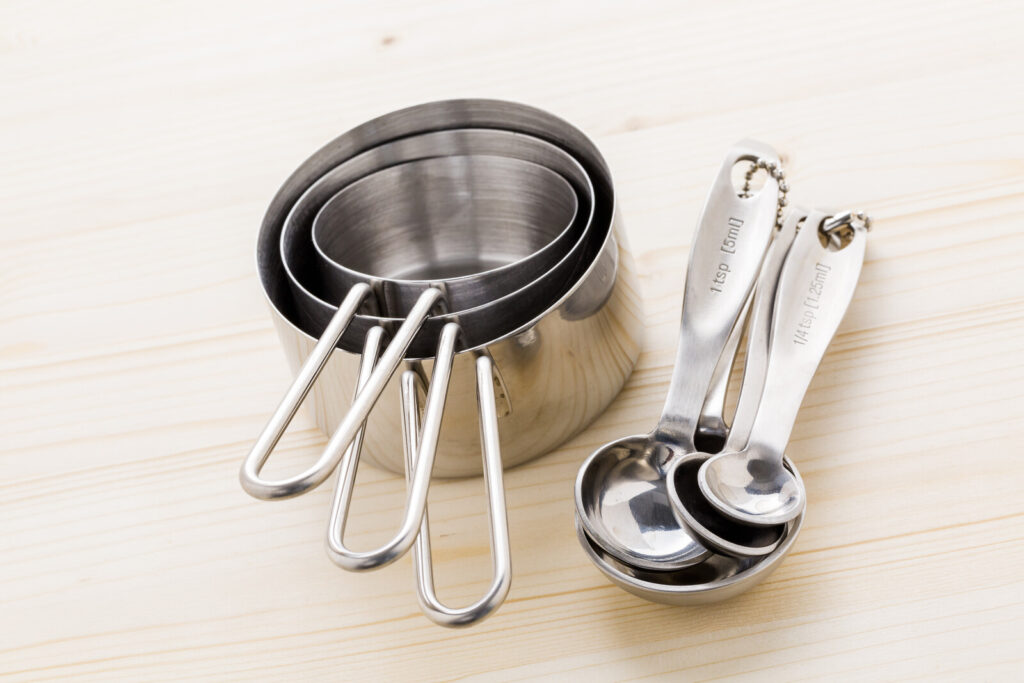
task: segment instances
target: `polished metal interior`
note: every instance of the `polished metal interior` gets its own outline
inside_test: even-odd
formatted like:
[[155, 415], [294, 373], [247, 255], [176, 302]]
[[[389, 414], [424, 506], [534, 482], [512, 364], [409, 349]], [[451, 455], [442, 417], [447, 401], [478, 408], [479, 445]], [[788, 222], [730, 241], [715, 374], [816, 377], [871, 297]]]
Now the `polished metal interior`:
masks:
[[571, 244], [578, 208], [577, 194], [565, 178], [544, 166], [515, 158], [487, 155], [461, 155], [416, 160], [388, 167], [363, 177], [342, 189], [323, 205], [313, 221], [312, 239], [319, 256], [320, 274], [339, 302], [355, 282], [370, 282], [377, 292], [383, 315], [397, 317], [405, 316], [425, 287], [443, 285], [446, 306], [453, 312], [479, 305], [531, 282], [559, 260]]
[[698, 484], [698, 473], [701, 467], [711, 456], [705, 453], [694, 453], [675, 462], [669, 471], [668, 478], [669, 497], [678, 522], [691, 531], [701, 544], [713, 551], [737, 557], [760, 557], [770, 554], [785, 537], [785, 525], [749, 525], [725, 516], [707, 501]]
[[577, 517], [576, 526], [578, 540], [585, 553], [597, 568], [610, 580], [623, 589], [646, 600], [673, 605], [696, 605], [722, 601], [736, 596], [756, 586], [775, 570], [792, 547], [803, 525], [803, 514], [786, 524], [786, 534], [772, 552], [761, 558], [738, 558], [714, 552], [700, 562], [683, 568], [661, 571], [642, 568], [623, 562], [606, 551], [588, 535]]
[[[499, 156], [536, 163], [558, 173], [575, 189], [579, 207], [571, 230], [559, 237], [559, 242], [568, 241], [572, 251], [551, 267], [543, 284], [519, 295], [514, 303], [504, 299], [500, 305], [477, 305], [467, 320], [461, 285], [451, 294], [456, 299], [449, 309], [461, 311], [460, 320], [471, 323], [459, 339], [460, 348], [479, 346], [510, 331], [521, 322], [523, 311], [541, 311], [569, 288], [577, 269], [593, 252], [585, 252], [593, 225], [601, 235], [601, 225], [612, 219], [606, 205], [598, 203], [592, 168], [584, 168], [573, 149], [584, 149], [583, 156], [599, 159], [599, 154], [590, 142], [561, 119], [535, 116], [527, 107], [504, 119], [502, 109], [507, 103], [483, 100], [437, 102], [390, 114], [356, 128], [317, 155], [326, 158], [328, 151], [340, 154], [334, 165], [323, 169], [290, 205], [282, 207], [283, 224], [278, 229], [280, 254], [276, 257], [263, 242], [257, 251], [261, 272], [277, 286], [289, 289], [278, 297], [294, 310], [296, 324], [313, 336], [320, 337], [339, 307], [336, 293], [322, 277], [324, 263], [312, 245], [312, 224], [323, 205], [346, 186], [376, 171], [413, 160], [451, 155], [476, 155]], [[353, 316], [337, 346], [358, 353], [368, 330], [384, 321], [392, 332], [403, 317], [375, 316], [372, 307]], [[431, 358], [440, 329], [454, 317], [427, 319], [407, 350], [410, 357]], [[522, 275], [506, 271], [500, 274], [503, 280], [518, 280]], [[446, 129], [446, 116], [465, 123]], [[383, 298], [394, 298], [385, 282]], [[380, 136], [376, 144], [366, 142]], [[478, 121], [480, 128], [469, 127]]]

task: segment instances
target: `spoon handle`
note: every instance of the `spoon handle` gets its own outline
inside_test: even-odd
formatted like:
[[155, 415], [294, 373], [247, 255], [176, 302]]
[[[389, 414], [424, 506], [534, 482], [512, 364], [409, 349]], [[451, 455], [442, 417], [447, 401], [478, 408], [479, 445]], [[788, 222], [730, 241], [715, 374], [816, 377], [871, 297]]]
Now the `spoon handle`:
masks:
[[691, 248], [685, 283], [680, 337], [674, 369], [664, 409], [656, 431], [658, 438], [673, 442], [691, 450], [698, 420], [715, 369], [730, 333], [733, 329], [748, 297], [774, 231], [778, 200], [778, 182], [771, 177], [754, 196], [741, 197], [732, 184], [733, 165], [743, 161], [767, 160], [779, 164], [777, 154], [768, 146], [746, 139], [730, 149], [707, 198]]
[[763, 392], [772, 323], [772, 312], [776, 298], [776, 291], [781, 270], [796, 236], [798, 224], [806, 219], [808, 224], [821, 221], [826, 215], [820, 211], [808, 214], [806, 210], [795, 207], [788, 214], [784, 223], [769, 249], [755, 288], [748, 326], [746, 353], [741, 387], [732, 423], [723, 452], [733, 452], [745, 449]]
[[732, 372], [744, 331], [750, 318], [750, 312], [753, 306], [753, 293], [745, 305], [724, 347], [713, 374], [703, 405], [695, 438], [695, 446], [699, 451], [711, 453], [720, 451], [730, 433], [730, 429], [725, 418], [726, 400]]
[[774, 300], [770, 342], [761, 400], [751, 428], [747, 450], [760, 459], [780, 467], [801, 403], [816, 370], [850, 303], [859, 278], [866, 246], [866, 230], [856, 229], [847, 245], [836, 251], [821, 244], [821, 215], [805, 221], [794, 241], [782, 269]]

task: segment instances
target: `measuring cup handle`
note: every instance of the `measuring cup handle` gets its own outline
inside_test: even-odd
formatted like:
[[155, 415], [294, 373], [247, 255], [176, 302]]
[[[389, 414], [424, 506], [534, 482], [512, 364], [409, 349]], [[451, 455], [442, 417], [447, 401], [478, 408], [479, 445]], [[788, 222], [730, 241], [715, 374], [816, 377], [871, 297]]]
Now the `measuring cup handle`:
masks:
[[254, 497], [262, 499], [278, 499], [296, 496], [316, 487], [328, 478], [362, 425], [402, 360], [406, 351], [436, 302], [442, 295], [442, 291], [431, 288], [424, 291], [397, 332], [368, 379], [364, 390], [359, 392], [317, 462], [304, 471], [289, 478], [273, 481], [261, 478], [260, 473], [271, 453], [328, 361], [332, 352], [362, 303], [371, 292], [369, 285], [360, 282], [351, 288], [303, 365], [289, 390], [245, 459], [240, 472], [240, 481], [244, 490]]
[[[338, 466], [338, 474], [328, 524], [328, 539], [335, 538], [334, 543], [340, 548], [344, 549], [343, 538], [359, 463], [365, 431], [365, 421], [347, 448]], [[355, 394], [363, 390], [378, 358], [384, 334], [383, 328], [376, 326], [368, 332], [362, 351]]]
[[[510, 547], [503, 482], [503, 468], [500, 452], [497, 411], [493, 379], [493, 366], [491, 358], [480, 354], [476, 359], [476, 383], [485, 484], [487, 493], [492, 563], [492, 580], [486, 592], [475, 602], [465, 607], [453, 608], [444, 604], [437, 598], [434, 584], [428, 515], [424, 513], [419, 533], [413, 548], [418, 598], [423, 612], [434, 622], [447, 627], [461, 627], [473, 624], [487, 617], [505, 600], [511, 584], [511, 570]], [[419, 410], [417, 389], [422, 381], [414, 371], [406, 371], [402, 377], [403, 432], [407, 471], [412, 470], [415, 463], [413, 459], [422, 446], [419, 442]]]
[[[447, 323], [442, 329], [437, 350], [424, 413], [424, 436], [411, 474], [407, 471], [410, 481], [402, 524], [392, 539], [373, 551], [353, 551], [346, 546], [343, 538], [359, 454], [353, 439], [345, 443], [351, 454], [346, 460], [345, 468], [339, 476], [338, 488], [332, 506], [327, 537], [327, 552], [332, 561], [343, 568], [352, 571], [364, 571], [386, 566], [406, 553], [415, 540], [425, 513], [427, 496], [453, 363], [455, 346], [460, 330], [458, 323]], [[371, 372], [367, 381], [368, 388], [391, 348], [390, 344], [378, 366]], [[328, 446], [335, 441], [336, 432]], [[357, 398], [366, 394], [364, 389]]]

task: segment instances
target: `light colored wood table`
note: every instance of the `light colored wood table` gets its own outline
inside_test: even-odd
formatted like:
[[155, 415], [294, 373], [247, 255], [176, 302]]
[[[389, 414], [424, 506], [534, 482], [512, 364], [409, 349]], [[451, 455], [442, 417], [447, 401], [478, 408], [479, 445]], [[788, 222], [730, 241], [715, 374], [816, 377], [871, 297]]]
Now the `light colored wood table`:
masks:
[[[197, 2], [4, 3], [0, 8], [0, 672], [15, 680], [92, 679], [578, 680], [845, 677], [1003, 679], [1024, 674], [1024, 417], [1024, 8], [1016, 2], [525, 3], [504, 7], [462, 1], [338, 4]], [[639, 366], [622, 395], [591, 428], [556, 452], [506, 473], [515, 579], [507, 604], [480, 627], [453, 633], [430, 624], [417, 609], [409, 558], [369, 576], [341, 573], [322, 551], [329, 490], [273, 505], [249, 499], [238, 486], [236, 468], [290, 379], [255, 276], [253, 245], [263, 210], [279, 184], [308, 153], [355, 124], [400, 106], [451, 96], [491, 96], [528, 102], [558, 113], [590, 132], [610, 160], [642, 278], [648, 333]], [[784, 150], [795, 203], [869, 209], [877, 219], [860, 288], [803, 406], [790, 449], [810, 489], [808, 523], [791, 556], [765, 584], [732, 602], [697, 609], [650, 605], [613, 587], [586, 561], [573, 535], [571, 485], [580, 460], [605, 440], [650, 428], [664, 398], [676, 341], [684, 262], [701, 201], [725, 148], [748, 135]], [[481, 591], [490, 572], [481, 481], [477, 479], [435, 485], [431, 506], [441, 596], [456, 603]], [[384, 538], [397, 520], [404, 486], [399, 477], [367, 467], [361, 473], [351, 539], [362, 547]], [[311, 461], [326, 440], [303, 415], [283, 443], [281, 469]]]

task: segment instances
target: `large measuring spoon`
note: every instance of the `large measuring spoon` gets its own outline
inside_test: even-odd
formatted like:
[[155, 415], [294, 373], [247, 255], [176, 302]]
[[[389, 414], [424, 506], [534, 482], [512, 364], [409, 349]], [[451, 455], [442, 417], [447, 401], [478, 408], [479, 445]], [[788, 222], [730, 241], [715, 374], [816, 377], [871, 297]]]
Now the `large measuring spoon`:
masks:
[[[748, 327], [743, 380], [732, 423], [724, 446], [719, 451], [734, 452], [745, 447], [762, 396], [769, 347], [776, 288], [786, 257], [793, 243], [800, 223], [806, 219], [820, 222], [824, 213], [809, 214], [805, 211], [795, 208], [789, 212], [783, 225], [770, 247], [756, 285]], [[670, 469], [667, 478], [667, 488], [677, 519], [692, 531], [704, 545], [718, 552], [738, 557], [762, 557], [774, 551], [785, 536], [786, 525], [750, 526], [725, 516], [709, 503], [699, 489], [698, 474], [702, 464], [712, 457], [710, 450], [689, 455], [676, 461]]]
[[[635, 566], [659, 570], [688, 566], [707, 557], [708, 552], [674, 516], [664, 480], [672, 461], [695, 451], [694, 438], [709, 386], [727, 341], [748, 298], [774, 230], [779, 201], [779, 161], [773, 149], [747, 140], [730, 149], [707, 199], [692, 246], [686, 277], [679, 347], [663, 414], [653, 433], [633, 436], [604, 445], [583, 463], [576, 479], [575, 501], [579, 518], [587, 534], [609, 553]], [[774, 172], [758, 193], [739, 195], [731, 182], [732, 167], [740, 161], [754, 162]]]
[[753, 525], [777, 525], [793, 519], [803, 512], [805, 493], [799, 479], [783, 465], [784, 452], [805, 393], [823, 356], [845, 313], [857, 284], [865, 253], [866, 227], [852, 230], [845, 245], [837, 246], [830, 236], [834, 229], [823, 230], [824, 220], [814, 222], [807, 220], [794, 241], [780, 276], [774, 299], [771, 337], [762, 393], [745, 448], [738, 451], [726, 451], [709, 459], [700, 469], [698, 477], [700, 489], [709, 502], [728, 517]]

